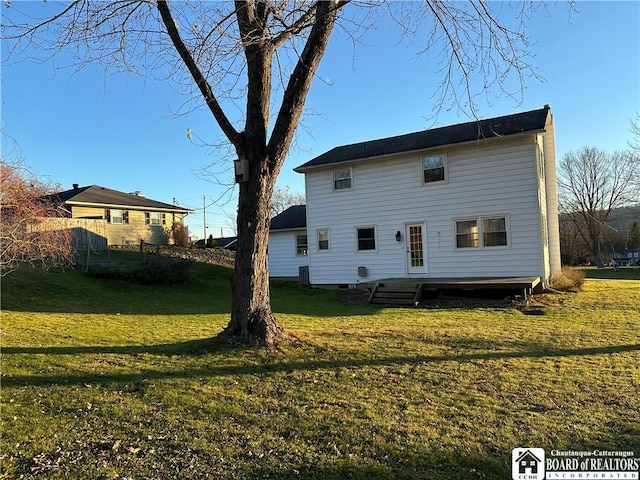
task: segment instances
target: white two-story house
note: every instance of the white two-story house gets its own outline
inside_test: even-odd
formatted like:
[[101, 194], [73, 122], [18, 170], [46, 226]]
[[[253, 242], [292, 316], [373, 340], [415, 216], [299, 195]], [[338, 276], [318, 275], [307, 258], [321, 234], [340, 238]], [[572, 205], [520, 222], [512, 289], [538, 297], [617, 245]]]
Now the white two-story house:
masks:
[[337, 147], [297, 167], [294, 171], [305, 174], [306, 225], [293, 225], [290, 230], [277, 221], [270, 245], [271, 271], [275, 273], [287, 271], [296, 272], [298, 266], [307, 266], [311, 285], [351, 285], [393, 278], [475, 278], [536, 277], [543, 286], [560, 268], [554, 128], [549, 106], [541, 109]]

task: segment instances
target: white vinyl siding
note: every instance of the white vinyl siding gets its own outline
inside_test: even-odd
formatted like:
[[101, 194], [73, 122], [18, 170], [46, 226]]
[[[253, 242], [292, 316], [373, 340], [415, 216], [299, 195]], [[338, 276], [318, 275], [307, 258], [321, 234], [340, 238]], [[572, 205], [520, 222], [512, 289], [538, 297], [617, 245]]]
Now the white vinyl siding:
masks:
[[299, 236], [307, 234], [304, 230], [296, 230], [294, 231], [271, 231], [269, 237], [268, 257], [269, 263], [269, 273], [270, 277], [290, 278], [297, 278], [299, 275], [299, 266], [309, 266], [309, 257], [305, 255], [297, 255], [297, 240]]
[[[319, 256], [310, 255], [311, 284], [344, 284], [362, 281], [357, 274], [357, 266], [365, 266], [368, 270], [367, 282], [376, 279], [407, 276], [405, 238], [400, 242], [395, 241], [395, 233], [407, 222], [427, 222], [426, 241], [428, 247], [425, 260], [431, 277], [538, 276], [543, 272], [540, 225], [538, 169], [535, 140], [531, 137], [523, 137], [517, 141], [510, 140], [446, 150], [447, 182], [432, 182], [426, 187], [422, 176], [415, 173], [423, 167], [424, 154], [401, 155], [377, 161], [363, 162], [352, 167], [352, 180], [359, 188], [332, 195], [333, 169], [311, 171], [305, 174], [308, 232], [331, 228], [331, 250]], [[455, 219], [471, 219], [494, 218], [491, 212], [500, 212], [501, 216], [508, 216], [508, 248], [478, 248], [456, 249]], [[376, 225], [376, 251], [361, 251], [354, 257], [355, 226]]]

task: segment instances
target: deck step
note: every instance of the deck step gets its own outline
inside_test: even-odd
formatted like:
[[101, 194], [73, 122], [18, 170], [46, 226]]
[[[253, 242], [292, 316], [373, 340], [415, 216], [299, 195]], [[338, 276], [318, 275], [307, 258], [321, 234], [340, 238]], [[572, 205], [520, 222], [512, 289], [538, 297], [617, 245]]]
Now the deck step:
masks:
[[369, 298], [369, 302], [373, 304], [402, 305], [416, 305], [421, 295], [421, 284], [410, 284], [390, 285], [381, 283], [375, 285]]
[[374, 297], [369, 303], [376, 304], [399, 305], [416, 305], [412, 297], [411, 299], [405, 298], [382, 298]]

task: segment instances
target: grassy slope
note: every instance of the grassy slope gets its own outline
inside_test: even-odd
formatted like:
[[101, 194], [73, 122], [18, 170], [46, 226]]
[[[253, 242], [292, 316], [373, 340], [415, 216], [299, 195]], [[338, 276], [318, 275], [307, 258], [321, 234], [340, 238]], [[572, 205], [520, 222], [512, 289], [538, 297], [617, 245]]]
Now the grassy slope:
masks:
[[640, 281], [587, 281], [584, 292], [546, 298], [545, 316], [528, 316], [513, 308], [441, 309], [382, 309], [342, 306], [333, 292], [302, 290], [287, 284], [274, 286], [273, 303], [280, 321], [299, 341], [278, 351], [231, 347], [211, 339], [228, 321], [229, 285], [224, 267], [198, 266], [199, 284], [187, 287], [142, 287], [92, 279], [76, 273], [20, 272], [3, 280], [2, 347], [2, 475], [47, 478], [357, 478], [510, 479], [509, 452], [518, 446], [564, 449], [640, 450], [640, 314]]

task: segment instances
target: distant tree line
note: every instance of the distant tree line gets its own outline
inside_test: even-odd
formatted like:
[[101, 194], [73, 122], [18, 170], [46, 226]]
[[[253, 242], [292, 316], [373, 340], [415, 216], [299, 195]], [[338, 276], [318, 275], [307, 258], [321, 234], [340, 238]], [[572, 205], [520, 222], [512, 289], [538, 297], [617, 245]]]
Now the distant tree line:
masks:
[[[633, 207], [624, 207], [612, 211], [609, 222], [603, 226], [600, 238], [601, 264], [605, 265], [613, 259], [615, 253], [624, 253], [628, 250], [640, 250], [640, 204]], [[598, 265], [589, 245], [582, 237], [576, 225], [576, 218], [561, 212], [559, 222], [562, 263], [566, 265], [584, 265], [589, 264]]]
[[583, 147], [576, 151], [571, 151], [564, 155], [558, 166], [558, 178], [560, 209], [560, 231], [561, 251], [563, 263], [568, 265], [589, 264], [604, 266], [618, 254], [624, 254], [627, 250], [640, 249], [640, 131], [637, 120], [632, 125], [632, 133], [636, 137], [634, 142], [629, 143], [630, 148], [624, 151], [607, 152], [594, 147]]

